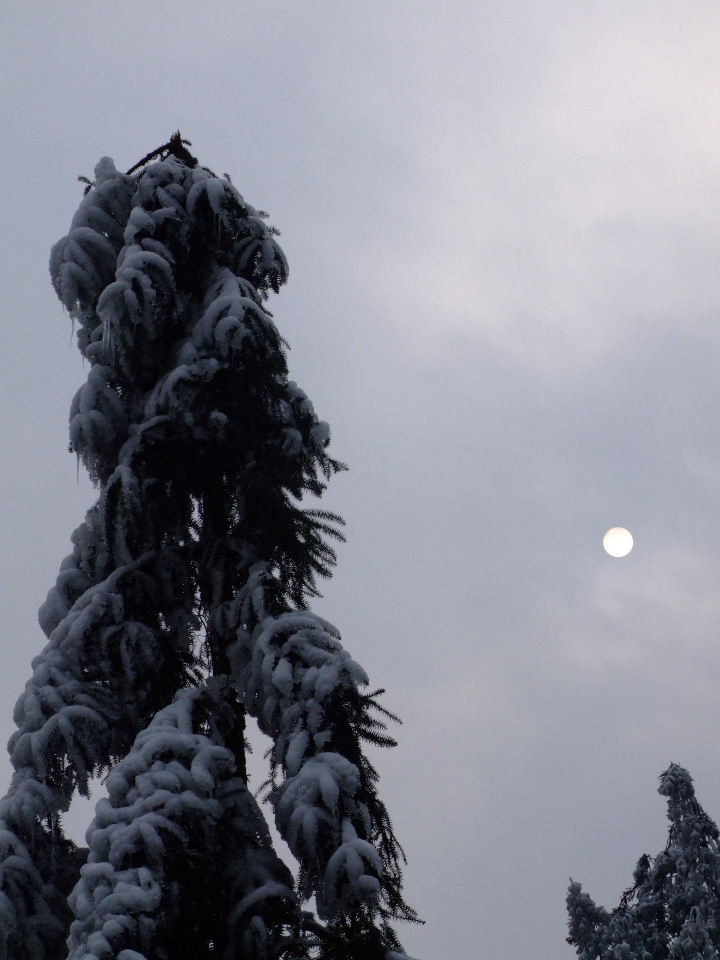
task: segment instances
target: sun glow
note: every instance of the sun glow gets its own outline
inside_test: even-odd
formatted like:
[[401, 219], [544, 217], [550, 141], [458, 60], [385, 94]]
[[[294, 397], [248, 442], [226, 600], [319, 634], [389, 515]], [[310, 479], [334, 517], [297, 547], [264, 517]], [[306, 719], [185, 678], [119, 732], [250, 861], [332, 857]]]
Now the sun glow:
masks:
[[625, 557], [633, 549], [634, 541], [633, 537], [629, 530], [622, 527], [613, 527], [604, 534], [602, 543], [605, 550], [610, 556], [617, 558]]

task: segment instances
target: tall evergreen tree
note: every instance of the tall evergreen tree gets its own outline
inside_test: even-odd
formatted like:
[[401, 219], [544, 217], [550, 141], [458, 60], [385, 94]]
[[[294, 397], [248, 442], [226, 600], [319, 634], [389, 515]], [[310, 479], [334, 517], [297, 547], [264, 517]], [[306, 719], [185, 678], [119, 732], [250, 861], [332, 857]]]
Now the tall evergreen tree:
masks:
[[642, 855], [633, 874], [634, 885], [623, 893], [619, 906], [610, 912], [596, 905], [577, 883], [571, 883], [567, 900], [569, 916], [569, 943], [575, 946], [579, 960], [718, 960], [720, 953], [720, 837], [717, 827], [696, 800], [691, 777], [686, 770], [674, 763], [661, 775], [659, 792], [668, 799], [669, 834], [666, 847], [654, 858]]
[[[352, 960], [403, 956], [390, 921], [418, 919], [401, 892], [403, 856], [363, 745], [393, 746], [385, 721], [395, 718], [380, 705], [363, 670], [342, 647], [337, 630], [307, 608], [336, 559], [331, 541], [341, 539], [340, 517], [299, 503], [305, 494], [320, 495], [341, 464], [328, 456], [329, 431], [302, 390], [288, 378], [284, 344], [264, 301], [286, 281], [288, 265], [264, 214], [248, 205], [229, 180], [199, 165], [178, 135], [123, 175], [108, 157], [100, 160], [68, 233], [52, 248], [50, 270], [56, 292], [78, 326], [78, 345], [91, 367], [71, 406], [70, 443], [100, 492], [97, 501], [73, 535], [73, 547], [39, 614], [48, 641], [15, 708], [16, 731], [9, 744], [14, 773], [9, 793], [0, 803], [0, 959], [5, 960], [268, 960], [274, 958]], [[298, 881], [275, 854], [261, 808], [248, 788], [245, 761], [247, 713], [272, 740], [269, 798], [277, 827], [298, 862]], [[106, 775], [107, 796], [99, 801], [82, 850], [63, 834], [62, 815], [97, 775]]]

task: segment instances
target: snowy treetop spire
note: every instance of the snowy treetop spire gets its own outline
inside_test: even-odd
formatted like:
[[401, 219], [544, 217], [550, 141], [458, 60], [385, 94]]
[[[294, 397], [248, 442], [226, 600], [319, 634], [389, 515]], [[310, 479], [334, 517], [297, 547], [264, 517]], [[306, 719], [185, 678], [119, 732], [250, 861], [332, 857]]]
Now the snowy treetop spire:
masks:
[[[54, 289], [78, 326], [78, 346], [91, 367], [70, 408], [70, 444], [98, 488], [98, 499], [72, 537], [73, 545], [39, 614], [48, 641], [17, 704], [10, 748], [15, 774], [0, 815], [0, 960], [161, 960], [195, 956], [309, 958], [328, 948], [336, 958], [380, 957], [400, 947], [389, 923], [393, 918], [416, 919], [401, 894], [403, 855], [377, 790], [377, 774], [364, 752], [364, 742], [391, 747], [377, 693], [365, 693], [368, 677], [341, 645], [337, 630], [308, 609], [319, 579], [331, 573], [342, 520], [331, 513], [301, 506], [303, 496], [321, 496], [330, 477], [344, 466], [327, 454], [330, 432], [303, 391], [289, 379], [284, 344], [264, 301], [287, 280], [287, 263], [273, 229], [228, 180], [199, 165], [178, 133], [124, 174], [102, 157], [66, 236], [51, 249], [50, 268]], [[247, 791], [244, 754], [246, 713], [273, 739], [270, 798], [277, 826], [300, 864], [298, 887], [273, 851], [261, 810]], [[87, 793], [90, 778], [109, 771], [107, 798], [100, 801], [87, 836], [89, 850], [79, 850], [62, 834], [61, 817], [77, 791]], [[220, 875], [223, 894], [210, 906], [201, 892]], [[322, 924], [301, 909], [302, 900], [315, 896]]]

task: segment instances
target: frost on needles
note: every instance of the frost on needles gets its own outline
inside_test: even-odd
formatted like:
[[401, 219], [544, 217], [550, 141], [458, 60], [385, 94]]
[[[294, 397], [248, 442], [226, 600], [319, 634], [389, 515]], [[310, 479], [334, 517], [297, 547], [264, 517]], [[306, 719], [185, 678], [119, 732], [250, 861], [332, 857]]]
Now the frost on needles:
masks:
[[[307, 608], [335, 561], [332, 541], [342, 539], [339, 516], [301, 506], [303, 495], [319, 496], [342, 465], [328, 456], [329, 431], [302, 390], [288, 378], [284, 343], [264, 303], [287, 279], [287, 264], [273, 229], [225, 178], [197, 164], [177, 135], [125, 175], [106, 157], [99, 162], [67, 235], [52, 248], [50, 267], [54, 289], [78, 326], [78, 346], [91, 367], [71, 406], [70, 445], [98, 488], [98, 499], [72, 537], [73, 547], [39, 613], [47, 640], [15, 709], [16, 731], [8, 744], [15, 775], [0, 807], [0, 960], [260, 960], [323, 957], [334, 960], [379, 960], [404, 956], [390, 922], [418, 919], [401, 894], [403, 854], [377, 790], [378, 777], [364, 750], [365, 745], [393, 746], [384, 721], [395, 718], [380, 705], [364, 671], [341, 645], [338, 630]], [[298, 881], [275, 854], [261, 808], [248, 790], [245, 766], [245, 714], [271, 737], [270, 799], [278, 829], [298, 862]], [[87, 796], [89, 779], [106, 774], [107, 796], [98, 802], [84, 850], [64, 836], [61, 820], [76, 791]]]

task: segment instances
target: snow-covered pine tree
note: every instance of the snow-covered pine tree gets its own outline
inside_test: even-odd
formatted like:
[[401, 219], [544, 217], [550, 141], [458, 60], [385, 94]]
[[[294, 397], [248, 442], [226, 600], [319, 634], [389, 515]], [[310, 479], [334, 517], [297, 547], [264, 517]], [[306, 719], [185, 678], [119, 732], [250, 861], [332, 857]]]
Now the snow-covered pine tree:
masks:
[[[341, 646], [337, 630], [306, 607], [336, 560], [331, 541], [341, 538], [338, 516], [300, 506], [304, 494], [322, 495], [327, 479], [343, 466], [328, 456], [329, 431], [302, 390], [288, 378], [284, 344], [263, 302], [286, 281], [287, 265], [274, 231], [230, 183], [197, 163], [178, 134], [123, 175], [107, 157], [100, 160], [67, 235], [52, 248], [50, 267], [56, 292], [78, 326], [78, 345], [91, 368], [71, 407], [70, 444], [100, 491], [39, 614], [48, 639], [15, 710], [16, 732], [8, 745], [15, 773], [0, 807], [0, 959], [14, 960], [160, 960], [310, 958], [353, 960], [403, 956], [390, 921], [417, 919], [401, 893], [403, 854], [377, 790], [377, 776], [363, 745], [393, 746], [384, 722], [392, 717], [367, 690], [367, 675]], [[278, 828], [299, 863], [298, 882], [275, 854], [261, 808], [247, 788], [245, 714], [272, 738], [270, 798]], [[88, 849], [78, 849], [62, 832], [62, 814], [95, 776], [106, 775], [107, 797], [100, 800], [87, 833]]]
[[653, 859], [643, 854], [635, 868], [633, 886], [625, 891], [618, 906], [612, 912], [597, 906], [578, 883], [571, 882], [567, 900], [569, 916], [569, 942], [575, 947], [580, 960], [717, 960], [720, 956], [720, 837], [717, 827], [696, 800], [692, 779], [686, 770], [674, 763], [660, 777], [659, 793], [667, 797], [670, 826], [666, 848]]

